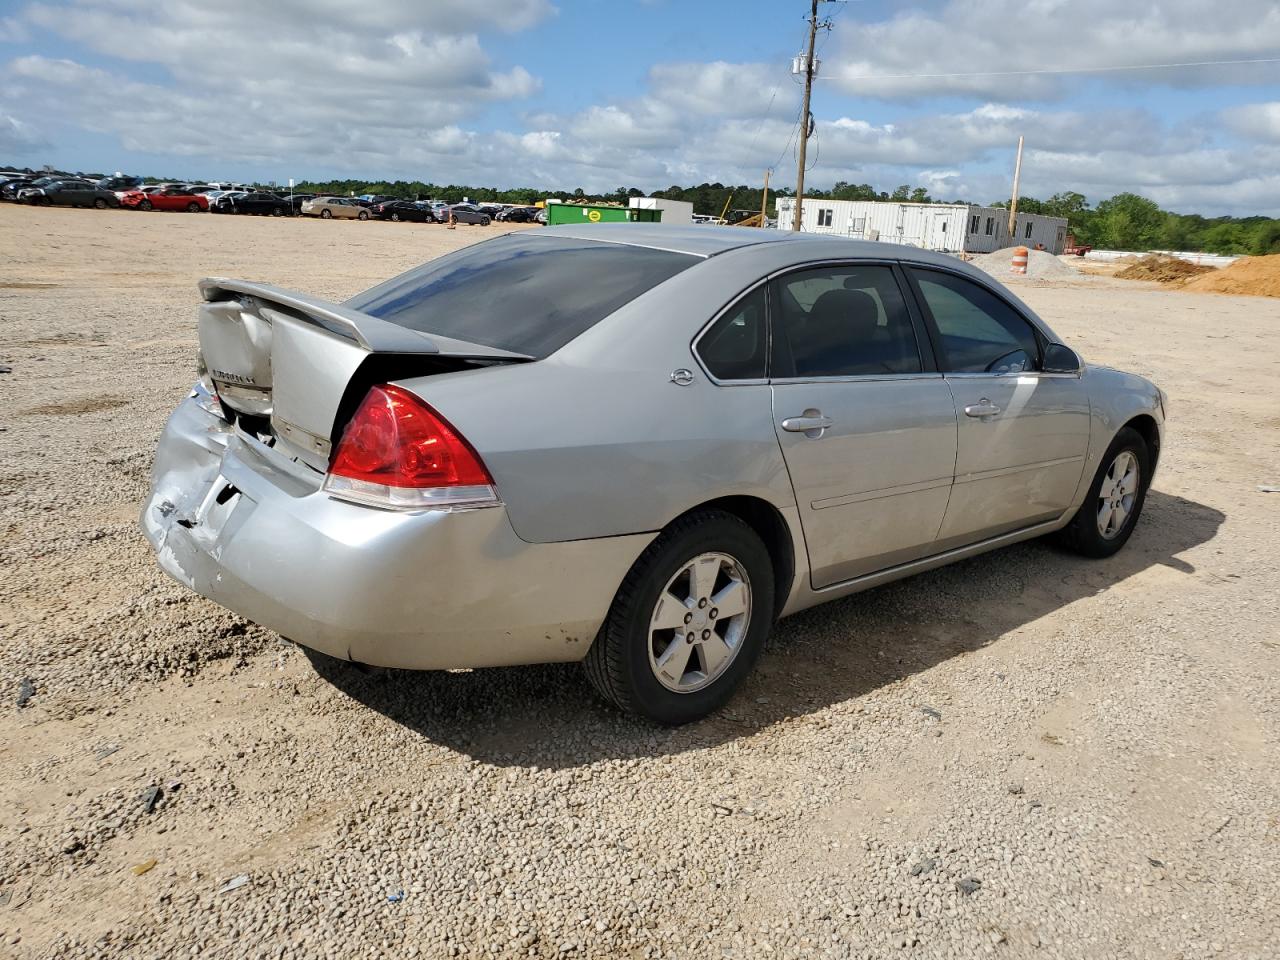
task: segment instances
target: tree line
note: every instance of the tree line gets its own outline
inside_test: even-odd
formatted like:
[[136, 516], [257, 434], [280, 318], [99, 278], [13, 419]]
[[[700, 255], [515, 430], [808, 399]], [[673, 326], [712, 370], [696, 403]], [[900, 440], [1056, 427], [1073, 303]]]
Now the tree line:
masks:
[[[1280, 219], [1265, 217], [1209, 217], [1165, 211], [1151, 200], [1134, 193], [1121, 193], [1092, 205], [1078, 192], [1064, 191], [1045, 199], [1020, 197], [1019, 211], [1066, 218], [1078, 242], [1105, 249], [1198, 251], [1232, 255], [1261, 255], [1280, 253]], [[476, 202], [530, 204], [550, 198], [564, 201], [626, 203], [630, 198], [647, 195], [637, 188], [620, 187], [609, 193], [588, 193], [582, 188], [550, 191], [534, 187], [498, 188], [399, 180], [378, 182], [356, 179], [299, 182], [295, 191], [341, 195], [378, 194], [407, 199], [437, 199], [455, 203], [465, 197]], [[715, 182], [689, 186], [672, 185], [649, 195], [692, 203], [694, 212], [736, 221], [761, 211], [763, 188]], [[934, 199], [924, 187], [901, 184], [891, 191], [876, 190], [872, 185], [838, 181], [832, 188], [806, 191], [806, 200], [850, 200], [949, 203], [969, 201]], [[792, 196], [794, 192], [784, 187], [768, 194], [767, 215], [776, 216], [776, 198]], [[283, 193], [285, 189], [273, 182], [256, 186]], [[1007, 208], [1010, 201], [1002, 199], [989, 205]], [[146, 177], [145, 183], [163, 182], [158, 178]]]

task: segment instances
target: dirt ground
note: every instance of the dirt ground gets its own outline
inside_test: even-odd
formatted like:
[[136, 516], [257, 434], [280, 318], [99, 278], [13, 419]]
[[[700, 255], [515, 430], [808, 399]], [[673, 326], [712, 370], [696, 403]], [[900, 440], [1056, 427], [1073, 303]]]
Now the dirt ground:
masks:
[[880, 957], [1280, 957], [1280, 494], [1258, 490], [1280, 482], [1280, 300], [1190, 293], [1098, 277], [1019, 283], [1015, 289], [1088, 359], [1153, 377], [1171, 397], [1165, 453], [1141, 522], [1127, 549], [1110, 561], [1087, 562], [1035, 541], [806, 612], [779, 625], [757, 673], [725, 712], [692, 727], [662, 731], [617, 715], [594, 699], [574, 665], [454, 673], [369, 675], [306, 653], [174, 585], [157, 569], [135, 524], [158, 431], [194, 379], [196, 280], [205, 275], [245, 276], [337, 299], [497, 228], [0, 207], [0, 365], [0, 548], [0, 956], [7, 957]]

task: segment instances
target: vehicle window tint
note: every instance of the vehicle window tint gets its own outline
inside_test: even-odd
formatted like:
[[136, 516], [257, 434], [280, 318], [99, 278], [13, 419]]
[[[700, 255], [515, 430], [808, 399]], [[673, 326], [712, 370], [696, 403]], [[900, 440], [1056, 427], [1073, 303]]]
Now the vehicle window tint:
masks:
[[942, 346], [944, 369], [949, 372], [981, 372], [1006, 373], [1038, 369], [1039, 347], [1033, 327], [1010, 306], [979, 284], [952, 274], [915, 269], [914, 274], [933, 319]]
[[765, 377], [766, 345], [766, 287], [761, 285], [738, 301], [698, 341], [697, 352], [710, 373], [719, 380], [761, 379]]
[[848, 266], [817, 268], [790, 274], [777, 281], [779, 314], [774, 326], [773, 377], [824, 377], [910, 373], [922, 371], [918, 345], [906, 305], [891, 268], [883, 265]]
[[348, 306], [404, 327], [544, 358], [622, 306], [700, 260], [695, 256], [635, 246], [524, 234], [515, 234], [479, 243], [434, 260], [348, 300]]

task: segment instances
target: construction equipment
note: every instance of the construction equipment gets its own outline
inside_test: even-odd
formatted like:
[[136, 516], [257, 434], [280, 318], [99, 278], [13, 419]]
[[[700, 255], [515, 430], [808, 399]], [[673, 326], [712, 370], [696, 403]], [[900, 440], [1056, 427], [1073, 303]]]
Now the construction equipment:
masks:
[[1087, 245], [1077, 244], [1073, 233], [1068, 232], [1066, 236], [1065, 246], [1063, 252], [1066, 255], [1073, 255], [1083, 257], [1094, 248], [1092, 245]]

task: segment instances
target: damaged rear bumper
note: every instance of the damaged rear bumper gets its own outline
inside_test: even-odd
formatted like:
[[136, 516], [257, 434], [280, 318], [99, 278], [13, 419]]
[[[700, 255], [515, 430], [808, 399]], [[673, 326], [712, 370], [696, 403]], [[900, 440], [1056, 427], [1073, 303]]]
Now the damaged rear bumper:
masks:
[[152, 477], [152, 492], [142, 510], [140, 525], [164, 571], [197, 593], [296, 642], [331, 655], [373, 665], [419, 669], [475, 667], [576, 660], [584, 657], [628, 568], [652, 538], [652, 534], [546, 544], [529, 544], [515, 535], [504, 508], [409, 513], [378, 510], [333, 499], [320, 491], [321, 475], [223, 423], [188, 398], [170, 417], [160, 441]]

